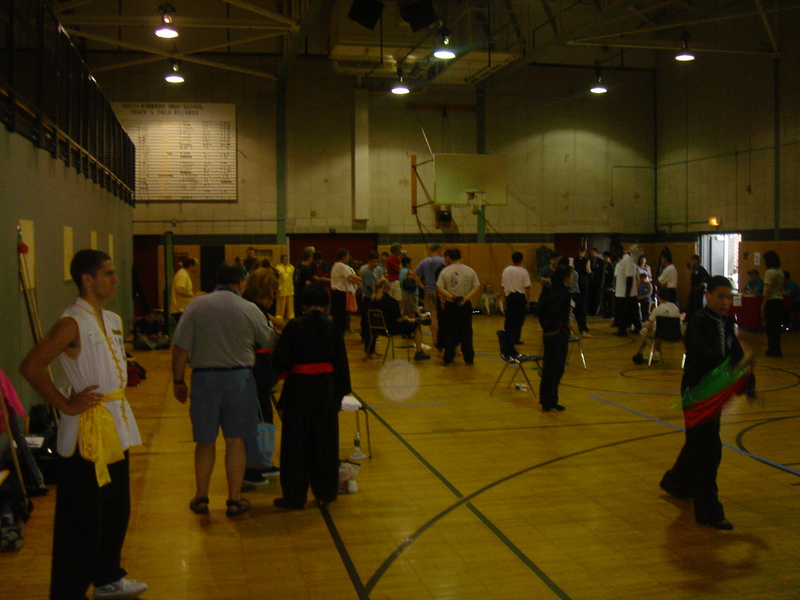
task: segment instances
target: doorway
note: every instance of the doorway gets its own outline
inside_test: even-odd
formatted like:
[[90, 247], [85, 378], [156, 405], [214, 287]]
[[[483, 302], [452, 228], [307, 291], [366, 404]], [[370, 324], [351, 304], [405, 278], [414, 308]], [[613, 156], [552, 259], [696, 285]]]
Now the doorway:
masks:
[[742, 235], [738, 233], [714, 234], [701, 234], [699, 242], [701, 263], [711, 275], [723, 275], [731, 280], [733, 289], [739, 289], [739, 246], [742, 240]]

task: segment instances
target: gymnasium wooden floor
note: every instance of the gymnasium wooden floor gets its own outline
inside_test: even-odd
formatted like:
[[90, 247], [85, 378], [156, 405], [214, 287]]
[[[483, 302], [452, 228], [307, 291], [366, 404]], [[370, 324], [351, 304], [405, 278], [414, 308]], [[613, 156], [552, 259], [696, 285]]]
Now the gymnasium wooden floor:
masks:
[[[800, 332], [783, 335], [784, 359], [761, 359], [757, 367], [759, 401], [732, 405], [723, 418], [723, 458], [718, 480], [722, 502], [735, 531], [721, 532], [695, 524], [691, 503], [668, 498], [657, 486], [664, 471], [671, 466], [683, 442], [681, 413], [676, 406], [681, 348], [666, 347], [664, 364], [635, 366], [631, 361], [639, 340], [613, 337], [607, 321], [589, 322], [595, 337], [584, 342], [588, 371], [573, 350], [560, 391], [565, 413], [542, 413], [532, 393], [499, 386], [492, 397], [488, 393], [501, 368], [495, 334], [503, 317], [475, 317], [476, 365], [443, 368], [436, 359], [412, 367], [421, 380], [414, 396], [404, 402], [389, 401], [379, 386], [380, 361], [363, 362], [357, 334], [348, 334], [353, 389], [370, 408], [373, 459], [361, 461], [358, 493], [344, 496], [328, 507], [286, 513], [271, 506], [280, 493], [278, 482], [244, 491], [255, 508], [236, 520], [224, 517], [224, 466], [219, 459], [212, 484], [210, 516], [195, 516], [186, 506], [193, 493], [193, 447], [187, 408], [171, 398], [170, 351], [137, 354], [149, 377], [129, 394], [145, 441], [131, 453], [133, 513], [123, 561], [131, 576], [151, 585], [144, 598], [205, 600], [241, 598], [376, 599], [683, 599], [800, 599], [800, 459], [798, 385], [800, 378]], [[46, 598], [54, 493], [39, 499], [27, 529], [27, 545], [20, 553], [0, 555], [0, 598], [11, 600]], [[350, 457], [355, 426], [354, 413], [341, 413], [341, 458]], [[524, 329], [525, 351], [538, 352], [541, 332], [530, 316]], [[739, 336], [763, 355], [765, 336], [744, 332]]]

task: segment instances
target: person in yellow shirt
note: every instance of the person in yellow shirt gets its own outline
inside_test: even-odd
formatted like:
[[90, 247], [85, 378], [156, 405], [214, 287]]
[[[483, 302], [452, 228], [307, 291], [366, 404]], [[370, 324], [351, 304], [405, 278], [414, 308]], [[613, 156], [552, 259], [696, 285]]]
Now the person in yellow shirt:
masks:
[[282, 254], [280, 258], [280, 263], [275, 268], [279, 275], [276, 311], [276, 316], [284, 320], [290, 320], [295, 317], [294, 310], [294, 286], [293, 281], [294, 277], [295, 267], [289, 263], [289, 258], [287, 254]]
[[175, 274], [172, 282], [170, 306], [170, 311], [177, 325], [182, 314], [192, 298], [203, 293], [194, 294], [191, 275], [199, 272], [199, 261], [195, 258], [188, 257], [181, 264], [181, 268]]

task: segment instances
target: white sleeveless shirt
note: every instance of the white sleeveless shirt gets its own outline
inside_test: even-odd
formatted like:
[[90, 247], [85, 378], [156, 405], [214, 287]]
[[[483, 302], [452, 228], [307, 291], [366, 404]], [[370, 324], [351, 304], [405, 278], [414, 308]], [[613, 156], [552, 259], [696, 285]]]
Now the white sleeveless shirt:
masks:
[[[99, 319], [91, 305], [80, 297], [75, 303], [64, 311], [62, 316], [72, 318], [78, 323], [81, 352], [75, 360], [63, 352], [59, 357], [70, 384], [75, 392], [79, 392], [92, 385], [99, 385], [95, 392], [106, 395], [127, 388], [127, 365], [123, 337], [122, 319], [116, 314], [105, 310], [101, 311], [106, 334], [101, 327]], [[141, 438], [133, 413], [125, 397], [103, 403], [112, 415], [120, 440], [122, 449], [141, 444]], [[61, 414], [58, 432], [57, 450], [60, 455], [66, 457], [72, 456], [75, 451], [78, 437], [80, 415], [69, 415]]]

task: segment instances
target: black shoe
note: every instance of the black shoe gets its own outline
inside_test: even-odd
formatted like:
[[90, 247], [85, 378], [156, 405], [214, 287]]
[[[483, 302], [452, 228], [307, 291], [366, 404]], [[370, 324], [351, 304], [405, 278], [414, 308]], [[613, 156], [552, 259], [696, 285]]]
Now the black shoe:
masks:
[[558, 404], [553, 407], [557, 410], [555, 411], [561, 412], [566, 410], [566, 407], [562, 405]]
[[279, 476], [280, 472], [279, 468], [274, 466], [268, 467], [270, 468], [260, 470], [260, 474], [264, 477]]
[[632, 358], [632, 360], [635, 364], [640, 365], [644, 363], [645, 362], [642, 353], [636, 353]]
[[730, 522], [723, 518], [718, 520], [704, 522], [698, 521], [699, 524], [721, 530], [729, 531], [734, 529], [734, 526]]
[[520, 341], [515, 341], [514, 344], [517, 345], [523, 345], [525, 344], [524, 341], [518, 340]]
[[414, 357], [414, 361], [426, 360], [432, 358], [427, 354], [423, 351], [419, 351], [415, 353]]
[[557, 404], [556, 405], [547, 407], [542, 407], [543, 412], [561, 412], [567, 409], [563, 405]]
[[286, 499], [282, 498], [278, 498], [274, 500], [273, 505], [279, 508], [287, 510], [303, 510], [306, 505], [294, 504], [289, 503]]
[[619, 331], [612, 333], [612, 335], [622, 337], [628, 337], [628, 335], [627, 331], [623, 330], [619, 330]]
[[268, 479], [263, 476], [260, 469], [246, 469], [245, 472], [243, 483], [254, 485], [263, 485], [268, 483]]
[[767, 351], [765, 354], [766, 357], [782, 357], [782, 352], [773, 352]]

